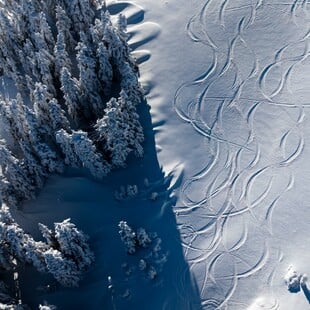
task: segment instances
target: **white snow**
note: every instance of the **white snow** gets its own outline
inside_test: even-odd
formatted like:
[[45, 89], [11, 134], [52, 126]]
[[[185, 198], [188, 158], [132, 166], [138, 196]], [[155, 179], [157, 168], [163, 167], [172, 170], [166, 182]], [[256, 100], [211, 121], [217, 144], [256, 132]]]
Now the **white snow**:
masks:
[[[118, 1], [107, 1], [112, 13], [122, 12], [129, 20], [130, 43], [140, 64], [141, 82], [146, 92], [147, 102], [150, 106], [151, 120], [146, 107], [140, 107], [146, 138], [144, 158], [130, 161], [127, 168], [118, 170], [99, 183], [91, 179], [84, 171], [67, 170], [64, 176], [52, 176], [37, 200], [26, 203], [22, 210], [13, 215], [24, 229], [39, 237], [36, 226], [39, 221], [50, 227], [53, 223], [68, 217], [89, 236], [96, 258], [96, 263], [78, 289], [66, 290], [58, 289], [48, 294], [37, 290], [43, 279], [29, 268], [21, 271], [20, 275], [23, 297], [30, 305], [37, 305], [46, 300], [62, 309], [142, 309], [146, 302], [150, 309], [221, 309], [236, 310], [276, 309], [285, 310], [310, 308], [306, 290], [292, 295], [289, 290], [306, 287], [306, 278], [301, 276], [309, 271], [310, 252], [309, 247], [310, 156], [309, 25], [309, 3], [305, 1], [253, 0], [135, 0], [130, 2]], [[118, 235], [119, 221], [126, 221], [134, 227], [145, 227], [147, 232], [156, 231], [161, 241], [152, 246], [152, 251], [168, 252], [165, 264], [155, 266], [154, 262], [149, 263], [142, 248], [133, 255], [127, 254]], [[138, 195], [129, 200], [114, 200], [114, 192], [125, 184], [136, 184], [139, 189]], [[287, 267], [294, 265], [287, 274]]]

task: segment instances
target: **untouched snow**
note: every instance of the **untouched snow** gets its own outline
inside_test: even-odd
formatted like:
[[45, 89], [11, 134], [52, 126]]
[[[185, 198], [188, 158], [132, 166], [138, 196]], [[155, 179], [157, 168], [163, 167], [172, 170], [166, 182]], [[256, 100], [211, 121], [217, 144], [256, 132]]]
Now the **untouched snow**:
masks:
[[[40, 238], [35, 223], [40, 222], [49, 226], [68, 217], [89, 236], [96, 255], [96, 262], [92, 270], [86, 275], [79, 289], [51, 289], [47, 292], [42, 286], [42, 277], [28, 268], [19, 271], [24, 301], [32, 306], [47, 302], [63, 309], [237, 309], [282, 309], [309, 309], [309, 295], [306, 278], [302, 280], [300, 292], [293, 294], [288, 291], [285, 276], [291, 264], [301, 274], [309, 273], [310, 250], [309, 217], [310, 154], [309, 27], [309, 5], [308, 1], [248, 0], [173, 0], [161, 1], [137, 0], [133, 2], [109, 1], [110, 11], [115, 14], [121, 11], [129, 18], [130, 43], [141, 66], [141, 82], [147, 91], [147, 102], [151, 107], [151, 119], [146, 106], [141, 107], [142, 122], [146, 129], [145, 157], [141, 160], [130, 160], [127, 170], [115, 171], [101, 183], [94, 182], [85, 174], [72, 170], [63, 176], [52, 177], [36, 201], [30, 202], [14, 215], [23, 228]], [[135, 231], [142, 226], [149, 233], [155, 233], [150, 247], [138, 249], [134, 255], [127, 254], [118, 233], [119, 221], [126, 221]], [[138, 195], [120, 200], [113, 199], [116, 191], [129, 184], [138, 186]]]

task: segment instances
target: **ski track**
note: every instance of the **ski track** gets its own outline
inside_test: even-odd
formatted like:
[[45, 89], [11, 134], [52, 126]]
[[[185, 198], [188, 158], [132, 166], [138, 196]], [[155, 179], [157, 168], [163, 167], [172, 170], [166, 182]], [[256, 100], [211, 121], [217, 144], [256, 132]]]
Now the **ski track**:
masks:
[[[236, 6], [232, 0], [207, 0], [198, 13], [189, 20], [186, 30], [190, 40], [205, 45], [212, 59], [203, 73], [192, 81], [182, 84], [176, 92], [174, 100], [174, 108], [179, 117], [190, 124], [197, 134], [202, 135], [208, 143], [211, 152], [209, 161], [194, 175], [186, 180], [180, 189], [182, 206], [178, 207], [181, 221], [180, 228], [185, 255], [196, 278], [200, 291], [203, 309], [227, 309], [238, 304], [238, 309], [247, 309], [250, 305], [234, 298], [238, 293], [240, 280], [258, 274], [262, 269], [267, 270], [268, 276], [265, 284], [268, 288], [271, 302], [264, 305], [264, 309], [279, 309], [279, 302], [272, 297], [272, 287], [276, 265], [281, 259], [281, 249], [276, 249], [274, 244], [271, 250], [273, 213], [275, 208], [279, 207], [284, 195], [294, 188], [294, 174], [291, 166], [302, 156], [305, 144], [305, 139], [301, 128], [310, 102], [304, 102], [305, 98], [294, 93], [291, 79], [298, 67], [302, 66], [309, 55], [309, 30], [299, 25], [299, 20], [309, 20], [309, 1], [297, 0], [284, 2], [261, 0], [244, 1], [244, 5]], [[286, 15], [289, 21], [295, 25], [298, 31], [291, 42], [285, 42], [270, 55], [267, 62], [257, 55], [249, 34], [264, 11], [275, 9]], [[284, 121], [276, 121], [281, 130], [269, 131], [260, 129], [260, 123], [263, 118], [274, 120], [276, 113], [283, 113]], [[232, 120], [242, 128], [238, 136], [224, 126]], [[180, 296], [186, 284], [180, 282]], [[249, 64], [245, 68], [242, 63], [243, 57]], [[198, 188], [203, 196], [195, 197]], [[253, 240], [261, 246], [252, 247]], [[229, 118], [229, 112], [234, 113], [235, 118]], [[237, 235], [231, 240], [230, 232]], [[256, 85], [253, 92], [250, 85]], [[243, 256], [248, 250], [251, 254]], [[299, 111], [297, 118], [294, 111]], [[236, 230], [237, 225], [243, 228]]]

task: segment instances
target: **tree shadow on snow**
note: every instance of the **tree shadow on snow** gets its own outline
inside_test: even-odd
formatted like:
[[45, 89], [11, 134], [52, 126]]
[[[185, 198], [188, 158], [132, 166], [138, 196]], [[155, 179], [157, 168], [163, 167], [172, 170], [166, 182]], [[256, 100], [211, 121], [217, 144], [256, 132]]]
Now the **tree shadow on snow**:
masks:
[[[81, 282], [79, 288], [67, 289], [59, 287], [47, 276], [43, 276], [29, 267], [20, 270], [20, 283], [23, 301], [32, 307], [36, 307], [46, 301], [57, 306], [61, 309], [170, 309], [201, 309], [199, 293], [195, 282], [190, 273], [188, 265], [184, 258], [175, 214], [173, 210], [176, 199], [173, 192], [182, 179], [182, 174], [176, 170], [166, 176], [158, 162], [153, 129], [148, 105], [144, 102], [140, 108], [141, 122], [145, 131], [145, 154], [142, 159], [130, 158], [127, 168], [114, 171], [101, 182], [97, 182], [89, 177], [86, 171], [68, 169], [63, 176], [52, 176], [37, 199], [26, 204], [22, 212], [18, 211], [14, 216], [19, 223], [38, 240], [40, 236], [36, 223], [40, 222], [52, 227], [54, 222], [58, 222], [70, 217], [77, 227], [90, 236], [90, 244], [96, 255], [96, 262]], [[127, 254], [119, 235], [119, 221], [125, 221], [135, 230], [142, 227], [152, 236], [152, 243], [146, 248], [139, 247], [134, 255]], [[122, 193], [121, 186], [127, 191], [127, 185], [137, 185], [139, 194], [132, 196], [123, 195], [123, 198], [115, 199], [115, 193]]]
[[[158, 161], [153, 128], [148, 104], [144, 103], [139, 106], [140, 119], [145, 132], [144, 157], [140, 159], [130, 157], [126, 168], [112, 171], [101, 183], [93, 180], [87, 171], [69, 169], [61, 176], [52, 175], [37, 199], [26, 203], [21, 210], [15, 211], [14, 217], [19, 224], [37, 240], [43, 239], [37, 227], [38, 221], [52, 228], [54, 223], [68, 218], [90, 237], [90, 244], [97, 258], [93, 266], [85, 275], [78, 288], [61, 288], [50, 276], [40, 274], [31, 267], [19, 267], [19, 281], [22, 301], [34, 309], [45, 302], [56, 305], [60, 309], [113, 309], [157, 310], [161, 309], [178, 310], [202, 309], [198, 289], [183, 255], [182, 245], [174, 208], [176, 200], [174, 193], [182, 178], [182, 173], [178, 168], [166, 175], [160, 166]], [[125, 220], [133, 230], [143, 227], [151, 237], [152, 241], [147, 248], [139, 247], [133, 255], [128, 254], [120, 238], [118, 223]], [[128, 23], [140, 23], [144, 18], [144, 11], [139, 7], [134, 7], [128, 2], [119, 2], [109, 9], [112, 15], [128, 8]], [[132, 196], [126, 194], [129, 185], [137, 185], [138, 193]], [[147, 60], [149, 55], [141, 55], [139, 62]]]

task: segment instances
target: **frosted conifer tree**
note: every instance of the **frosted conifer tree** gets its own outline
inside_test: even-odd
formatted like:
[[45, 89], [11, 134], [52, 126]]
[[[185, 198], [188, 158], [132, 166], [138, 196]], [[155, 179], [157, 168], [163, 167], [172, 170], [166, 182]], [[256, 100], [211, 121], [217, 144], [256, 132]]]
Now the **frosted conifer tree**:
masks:
[[79, 82], [83, 96], [83, 102], [89, 102], [89, 105], [85, 105], [83, 106], [85, 116], [89, 118], [90, 111], [96, 117], [98, 113], [102, 115], [102, 102], [100, 96], [98, 92], [99, 86], [99, 81], [96, 72], [96, 60], [92, 52], [91, 48], [84, 43], [80, 42], [77, 47], [77, 57], [79, 72]]
[[33, 93], [34, 102], [33, 105], [35, 115], [37, 122], [37, 126], [39, 131], [44, 134], [50, 134], [49, 124], [48, 109], [48, 102], [52, 97], [52, 96], [48, 91], [47, 86], [41, 83], [36, 83], [35, 85], [35, 89]]
[[62, 129], [56, 133], [56, 141], [59, 145], [64, 155], [64, 161], [66, 165], [70, 165], [72, 167], [80, 167], [82, 164], [78, 156], [75, 151], [72, 141], [71, 142], [72, 138], [71, 135], [64, 130]]
[[57, 36], [57, 39], [56, 44], [54, 49], [55, 63], [55, 70], [58, 76], [60, 73], [63, 67], [70, 69], [71, 65], [71, 62], [68, 54], [66, 50], [66, 46], [64, 33], [63, 32], [59, 32]]
[[107, 103], [107, 107], [105, 110], [105, 114], [102, 118], [98, 120], [95, 126], [96, 132], [98, 134], [98, 138], [104, 146], [104, 150], [108, 153], [111, 159], [111, 163], [116, 167], [120, 167], [125, 165], [125, 162], [128, 155], [130, 153], [123, 128], [124, 124], [123, 122], [122, 115], [118, 101], [114, 97]]
[[124, 91], [121, 91], [119, 101], [120, 108], [123, 112], [122, 113], [124, 128], [124, 135], [126, 139], [128, 145], [134, 152], [136, 156], [141, 157], [143, 156], [143, 150], [142, 143], [144, 139], [143, 129], [139, 121], [139, 116], [136, 110], [135, 104], [130, 101], [130, 100]]
[[59, 33], [63, 33], [65, 43], [68, 48], [68, 50], [73, 51], [76, 44], [76, 42], [70, 30], [72, 29], [72, 23], [65, 10], [60, 5], [56, 5], [56, 24], [58, 32]]
[[57, 240], [56, 240], [54, 232], [47, 227], [46, 225], [39, 223], [38, 226], [41, 233], [45, 240], [48, 245], [49, 246], [54, 248], [57, 247]]
[[128, 225], [126, 221], [120, 221], [118, 225], [120, 230], [119, 231], [120, 236], [123, 243], [126, 249], [129, 254], [134, 254], [136, 251], [136, 247], [137, 243], [136, 234], [130, 226]]
[[[9, 184], [13, 194], [17, 201], [21, 201], [26, 199], [30, 199], [34, 198], [35, 187], [31, 183], [31, 182], [27, 177], [27, 175], [23, 169], [22, 169], [20, 161], [12, 154], [2, 142], [0, 145], [0, 160], [2, 173], [5, 178]], [[10, 197], [2, 197], [3, 200], [8, 201]]]
[[129, 64], [128, 62], [124, 62], [121, 66], [120, 64], [119, 70], [121, 78], [121, 87], [122, 89], [126, 94], [128, 98], [133, 104], [137, 104], [141, 102], [142, 96], [143, 96], [141, 88], [136, 75], [132, 68]]
[[23, 154], [22, 166], [23, 166], [28, 178], [36, 188], [42, 188], [44, 184], [44, 182], [47, 176], [47, 172], [45, 170], [40, 164], [39, 160], [35, 155], [34, 151], [31, 148], [25, 141], [21, 140], [19, 143], [19, 145]]
[[83, 167], [87, 168], [94, 177], [100, 179], [106, 175], [110, 170], [110, 166], [108, 162], [97, 152], [96, 148], [93, 143], [88, 137], [86, 132], [80, 131], [73, 131], [71, 138], [71, 142], [76, 153], [81, 162]]
[[99, 69], [98, 74], [103, 92], [106, 96], [110, 94], [110, 92], [113, 76], [113, 70], [109, 60], [109, 55], [108, 51], [105, 46], [101, 41], [98, 46], [97, 53], [98, 60], [99, 64]]
[[136, 236], [137, 234], [137, 241], [139, 245], [140, 246], [145, 248], [148, 247], [151, 242], [151, 239], [144, 228], [139, 228], [137, 231]]
[[43, 253], [44, 260], [48, 270], [58, 282], [67, 287], [77, 286], [80, 279], [80, 273], [77, 268], [74, 262], [70, 260], [63, 257], [60, 251], [53, 249], [49, 249]]
[[49, 93], [50, 93], [55, 96], [56, 95], [56, 91], [54, 85], [54, 79], [52, 71], [54, 59], [53, 60], [54, 57], [45, 50], [41, 49], [40, 51], [35, 53], [37, 64], [41, 76], [40, 80], [43, 84], [47, 86], [48, 88]]
[[52, 51], [55, 45], [55, 41], [50, 27], [46, 19], [46, 16], [44, 12], [40, 12], [39, 17], [39, 23], [40, 21], [39, 27], [41, 34], [48, 46], [50, 52]]
[[66, 256], [72, 258], [76, 263], [79, 270], [82, 270], [88, 267], [94, 260], [93, 254], [90, 250], [89, 246], [87, 242], [88, 241], [88, 237], [76, 228], [74, 224], [70, 222], [70, 218], [59, 223], [55, 223], [55, 238], [59, 246], [60, 252]]
[[63, 67], [61, 71], [61, 78], [60, 76], [61, 84], [61, 89], [64, 95], [65, 104], [66, 104], [68, 110], [68, 114], [70, 115], [74, 122], [76, 126], [78, 125], [80, 120], [81, 120], [82, 114], [82, 109], [80, 101], [80, 97], [81, 95], [79, 86], [79, 82], [74, 78], [73, 79], [70, 72], [67, 67]]

